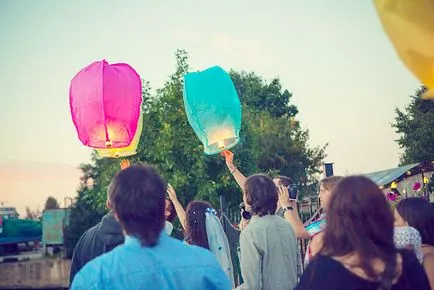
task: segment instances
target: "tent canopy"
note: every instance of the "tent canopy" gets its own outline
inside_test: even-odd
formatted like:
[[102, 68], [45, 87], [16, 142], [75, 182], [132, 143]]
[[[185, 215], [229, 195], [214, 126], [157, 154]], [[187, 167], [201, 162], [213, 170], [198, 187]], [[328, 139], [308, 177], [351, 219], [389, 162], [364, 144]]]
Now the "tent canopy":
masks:
[[379, 186], [383, 186], [392, 182], [396, 179], [397, 179], [403, 175], [408, 171], [412, 169], [418, 165], [418, 163], [407, 165], [406, 165], [391, 169], [384, 170], [371, 173], [365, 175], [373, 181]]
[[369, 178], [373, 181], [379, 186], [385, 186], [390, 184], [394, 181], [400, 181], [405, 178], [423, 172], [429, 172], [434, 170], [434, 162], [429, 162], [417, 163], [401, 166], [396, 168], [379, 171], [370, 173], [364, 175]]

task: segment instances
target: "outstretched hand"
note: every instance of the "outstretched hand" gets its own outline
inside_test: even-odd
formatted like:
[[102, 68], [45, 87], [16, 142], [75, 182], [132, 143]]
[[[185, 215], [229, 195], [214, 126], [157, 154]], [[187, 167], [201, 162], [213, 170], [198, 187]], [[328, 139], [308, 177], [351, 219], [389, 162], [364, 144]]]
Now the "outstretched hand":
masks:
[[123, 170], [129, 167], [130, 167], [130, 163], [128, 159], [124, 159], [120, 162], [120, 166], [121, 170]]
[[177, 200], [177, 196], [175, 191], [173, 187], [169, 184], [168, 183], [167, 192], [169, 197], [171, 201], [173, 201]]
[[225, 156], [225, 161], [227, 166], [229, 166], [233, 165], [234, 154], [229, 150], [224, 150], [226, 151], [222, 151], [221, 154], [224, 158]]

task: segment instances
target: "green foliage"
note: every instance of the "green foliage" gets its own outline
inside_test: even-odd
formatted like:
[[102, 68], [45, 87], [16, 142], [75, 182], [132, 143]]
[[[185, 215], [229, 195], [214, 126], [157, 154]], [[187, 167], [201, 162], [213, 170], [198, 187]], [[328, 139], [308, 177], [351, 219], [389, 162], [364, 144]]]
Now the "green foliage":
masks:
[[282, 90], [282, 86], [279, 79], [274, 79], [269, 83], [264, 82], [262, 78], [254, 74], [253, 72], [249, 73], [244, 72], [238, 73], [232, 70], [230, 74], [242, 103], [256, 111], [265, 111], [276, 117], [286, 116], [291, 117], [295, 116], [298, 112], [297, 108], [289, 103], [292, 94], [287, 90]]
[[[174, 187], [181, 202], [185, 205], [193, 199], [207, 200], [219, 209], [219, 196], [223, 195], [229, 208], [238, 211], [238, 204], [242, 201], [241, 192], [226, 167], [223, 156], [208, 156], [203, 153], [203, 147], [188, 122], [183, 105], [183, 75], [188, 72], [187, 52], [179, 49], [175, 54], [177, 63], [175, 72], [155, 94], [151, 94], [148, 83], [143, 81], [143, 129], [137, 155], [130, 158], [130, 163], [141, 162], [155, 166], [165, 180]], [[269, 84], [253, 73], [238, 73], [231, 70], [231, 75], [240, 97], [243, 107], [243, 117], [240, 143], [234, 148], [237, 166], [244, 174], [248, 175], [259, 172], [273, 172], [288, 176], [305, 186], [315, 181], [315, 176], [319, 171], [319, 166], [325, 156], [324, 148], [312, 148], [308, 146], [309, 136], [308, 131], [302, 129], [294, 118], [298, 112], [297, 108], [290, 103], [291, 95], [287, 90], [283, 90], [279, 80], [274, 78]], [[97, 213], [93, 217], [104, 214], [107, 187], [111, 179], [119, 169], [119, 160], [107, 159], [99, 159], [94, 155], [92, 164], [81, 165], [83, 176], [77, 202], [71, 214], [71, 224], [73, 218], [80, 219], [80, 227], [85, 224], [81, 210], [88, 209]], [[77, 226], [76, 231], [82, 232], [84, 229]], [[92, 186], [88, 186], [89, 180], [92, 180]], [[79, 212], [74, 216], [74, 211]]]
[[398, 140], [396, 140], [400, 147], [404, 149], [400, 162], [401, 165], [434, 160], [434, 101], [430, 100], [424, 100], [420, 97], [427, 89], [423, 87], [417, 90], [414, 96], [411, 96], [410, 104], [402, 111], [396, 108], [396, 114], [395, 121], [392, 125], [401, 136]]
[[44, 208], [45, 210], [54, 209], [59, 209], [60, 207], [59, 203], [58, 202], [54, 197], [50, 196], [49, 196], [46, 201], [45, 204]]

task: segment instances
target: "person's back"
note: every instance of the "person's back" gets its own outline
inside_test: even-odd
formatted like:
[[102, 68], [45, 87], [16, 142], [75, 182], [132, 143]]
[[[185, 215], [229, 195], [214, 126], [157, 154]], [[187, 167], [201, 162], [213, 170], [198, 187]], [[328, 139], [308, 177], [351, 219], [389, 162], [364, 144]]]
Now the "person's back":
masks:
[[413, 250], [419, 262], [422, 263], [423, 261], [423, 255], [421, 251], [421, 237], [419, 232], [415, 228], [408, 226], [402, 226], [398, 227], [394, 227], [394, 243], [397, 249], [408, 249]]
[[88, 263], [77, 275], [70, 289], [178, 289], [231, 289], [229, 281], [213, 254], [207, 250], [196, 246], [186, 245], [162, 232], [158, 245], [151, 247], [142, 247], [139, 240], [131, 237], [126, 237], [125, 244], [102, 256]]
[[103, 217], [100, 223], [86, 231], [82, 236], [75, 247], [71, 264], [70, 275], [70, 283], [72, 283], [74, 277], [86, 263], [103, 254], [110, 251], [117, 246], [124, 242], [124, 236], [120, 226], [111, 212]]
[[[245, 271], [246, 268], [259, 266], [249, 260], [260, 254], [261, 277], [250, 276], [244, 277], [244, 282], [243, 289], [253, 289], [253, 285], [261, 285], [261, 289], [293, 289], [297, 282], [297, 241], [294, 233], [290, 225], [283, 219], [276, 215], [266, 215], [261, 217], [254, 216], [247, 227], [241, 233], [240, 239], [241, 253], [241, 265], [243, 273], [255, 273], [252, 271]], [[252, 280], [258, 280], [262, 280], [251, 283]]]
[[108, 189], [108, 198], [114, 214], [126, 236], [124, 244], [88, 263], [75, 277], [72, 283], [71, 289], [230, 289], [229, 281], [212, 253], [204, 249], [186, 245], [169, 237], [164, 231], [165, 225], [165, 196], [166, 186], [161, 178], [153, 168], [146, 166], [136, 165], [123, 170], [114, 177]]
[[425, 199], [421, 198], [412, 197], [401, 200], [397, 205], [395, 209], [395, 222], [398, 226], [407, 225], [415, 228], [420, 233], [422, 242], [421, 249], [423, 256], [423, 265], [428, 276], [431, 288], [434, 289], [434, 226], [433, 228], [434, 220], [434, 205]]
[[280, 217], [275, 215], [278, 198], [278, 193], [276, 185], [270, 177], [264, 174], [257, 174], [249, 177], [244, 184], [244, 194], [243, 199], [246, 206], [250, 208], [252, 215], [249, 225], [241, 232], [240, 239], [240, 263], [242, 275], [244, 283], [236, 289], [247, 289], [252, 290], [261, 289], [286, 290], [293, 289], [297, 281], [297, 243], [295, 235], [289, 223]]
[[[374, 290], [381, 289], [379, 282], [371, 281], [359, 276], [348, 269], [340, 262], [330, 257], [326, 256], [320, 254], [313, 260], [306, 270], [295, 290], [334, 290], [347, 289]], [[393, 284], [391, 288], [393, 290], [429, 289], [427, 278], [414, 253], [409, 250], [400, 250], [402, 261], [402, 270], [397, 280]]]
[[408, 250], [397, 250], [393, 241], [394, 229], [394, 220], [390, 211], [390, 207], [383, 193], [373, 181], [363, 176], [347, 176], [334, 187], [327, 213], [327, 223], [322, 241], [322, 247], [317, 257], [313, 259], [305, 271], [296, 289], [322, 289], [326, 290], [355, 289], [411, 289], [426, 290], [430, 289], [427, 277], [415, 254]]

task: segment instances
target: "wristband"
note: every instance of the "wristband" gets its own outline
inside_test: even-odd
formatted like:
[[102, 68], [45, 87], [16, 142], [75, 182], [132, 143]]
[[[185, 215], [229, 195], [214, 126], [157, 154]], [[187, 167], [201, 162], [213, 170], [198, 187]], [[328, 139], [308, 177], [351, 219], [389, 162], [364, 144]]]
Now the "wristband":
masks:
[[284, 212], [289, 211], [293, 212], [293, 208], [294, 209], [292, 206], [288, 206], [284, 208], [283, 207]]

